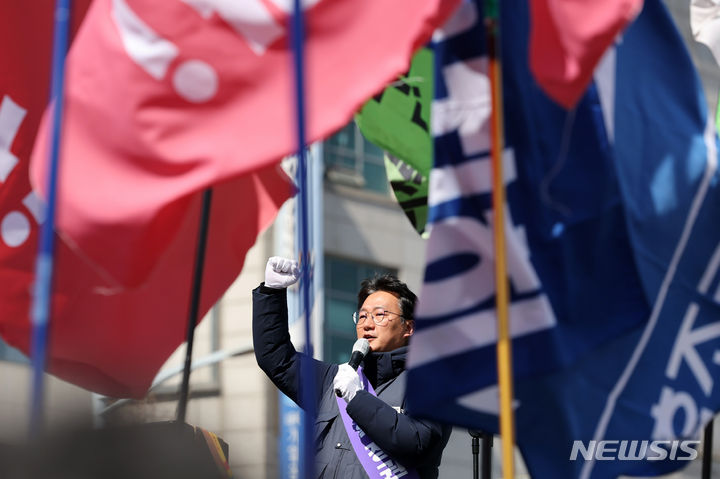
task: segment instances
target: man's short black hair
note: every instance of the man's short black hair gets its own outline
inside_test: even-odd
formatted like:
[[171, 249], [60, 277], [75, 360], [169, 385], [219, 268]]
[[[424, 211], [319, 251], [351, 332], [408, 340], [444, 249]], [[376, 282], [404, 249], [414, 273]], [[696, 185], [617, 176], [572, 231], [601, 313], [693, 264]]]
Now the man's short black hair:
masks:
[[392, 274], [387, 273], [380, 275], [375, 275], [374, 277], [363, 280], [358, 296], [358, 304], [357, 309], [359, 310], [369, 295], [379, 291], [389, 292], [398, 298], [402, 316], [406, 320], [414, 320], [414, 311], [417, 300], [417, 296], [409, 289], [407, 285]]

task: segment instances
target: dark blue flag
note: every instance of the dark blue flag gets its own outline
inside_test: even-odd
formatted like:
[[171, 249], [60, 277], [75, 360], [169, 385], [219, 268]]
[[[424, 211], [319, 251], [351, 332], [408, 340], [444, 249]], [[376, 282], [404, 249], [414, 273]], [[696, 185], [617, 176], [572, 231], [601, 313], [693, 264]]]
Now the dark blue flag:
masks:
[[[544, 95], [530, 74], [528, 63], [529, 11], [525, 0], [502, 1], [501, 23], [506, 145], [503, 157], [507, 195], [507, 238], [517, 440], [532, 476], [598, 478], [665, 473], [683, 466], [697, 454], [699, 432], [720, 406], [720, 365], [720, 201], [715, 134], [696, 73], [680, 37], [660, 0], [646, 0], [643, 12], [608, 53], [596, 71], [596, 80], [576, 108], [567, 112]], [[490, 175], [489, 128], [490, 101], [482, 2], [467, 1], [454, 19], [435, 35], [436, 95], [431, 116], [435, 138], [435, 162], [430, 179], [430, 232], [425, 276], [410, 353], [408, 391], [410, 412], [469, 427], [497, 432], [496, 323]]]

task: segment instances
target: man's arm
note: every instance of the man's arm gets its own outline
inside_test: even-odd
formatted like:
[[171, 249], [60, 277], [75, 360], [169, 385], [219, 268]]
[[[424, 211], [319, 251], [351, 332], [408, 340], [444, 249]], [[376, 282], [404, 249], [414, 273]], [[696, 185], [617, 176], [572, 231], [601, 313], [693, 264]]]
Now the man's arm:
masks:
[[360, 389], [348, 404], [347, 409], [348, 414], [373, 441], [385, 452], [405, 466], [412, 467], [437, 457], [447, 443], [451, 430], [450, 426], [442, 425], [433, 421], [415, 419], [399, 412], [380, 399], [366, 391]]
[[299, 361], [298, 354], [291, 342], [288, 327], [288, 317], [286, 289], [272, 289], [262, 284], [252, 292], [253, 300], [253, 320], [252, 324], [254, 351], [257, 362], [260, 367], [282, 392], [296, 402], [298, 397], [297, 365]]
[[[300, 387], [309, 384], [310, 378], [300, 378], [303, 364], [307, 363], [314, 375], [315, 383], [315, 397], [319, 398], [329, 372], [336, 373], [329, 364], [317, 361], [297, 352], [291, 342], [288, 327], [288, 316], [286, 287], [297, 281], [296, 265], [293, 261], [280, 258], [271, 258], [266, 269], [266, 282], [253, 291], [253, 340], [256, 359], [260, 367], [281, 391], [302, 407]], [[267, 287], [268, 283], [274, 287]]]

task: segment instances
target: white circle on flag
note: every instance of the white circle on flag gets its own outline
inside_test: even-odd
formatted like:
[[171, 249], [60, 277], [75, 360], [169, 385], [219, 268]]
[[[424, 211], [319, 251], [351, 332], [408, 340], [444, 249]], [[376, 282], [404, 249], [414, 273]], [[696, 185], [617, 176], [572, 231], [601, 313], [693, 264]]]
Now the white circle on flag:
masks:
[[172, 81], [174, 88], [179, 95], [188, 101], [195, 103], [202, 103], [207, 101], [214, 97], [218, 88], [218, 76], [215, 70], [206, 62], [199, 60], [190, 60], [182, 63], [174, 72]]
[[0, 230], [3, 241], [10, 247], [16, 247], [21, 245], [25, 242], [29, 235], [31, 230], [31, 226], [29, 221], [26, 216], [21, 213], [16, 211], [12, 211], [5, 216], [0, 225]]

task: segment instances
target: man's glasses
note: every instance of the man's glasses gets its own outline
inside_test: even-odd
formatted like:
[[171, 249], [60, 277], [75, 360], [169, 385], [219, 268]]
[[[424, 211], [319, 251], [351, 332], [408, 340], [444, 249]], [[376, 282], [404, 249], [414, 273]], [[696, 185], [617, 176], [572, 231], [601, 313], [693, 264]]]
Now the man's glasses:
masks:
[[352, 314], [353, 321], [357, 326], [361, 326], [365, 321], [369, 316], [377, 326], [383, 326], [387, 324], [392, 314], [402, 317], [401, 313], [390, 312], [392, 311], [387, 311], [381, 308], [375, 308], [372, 312], [364, 311], [357, 311]]

